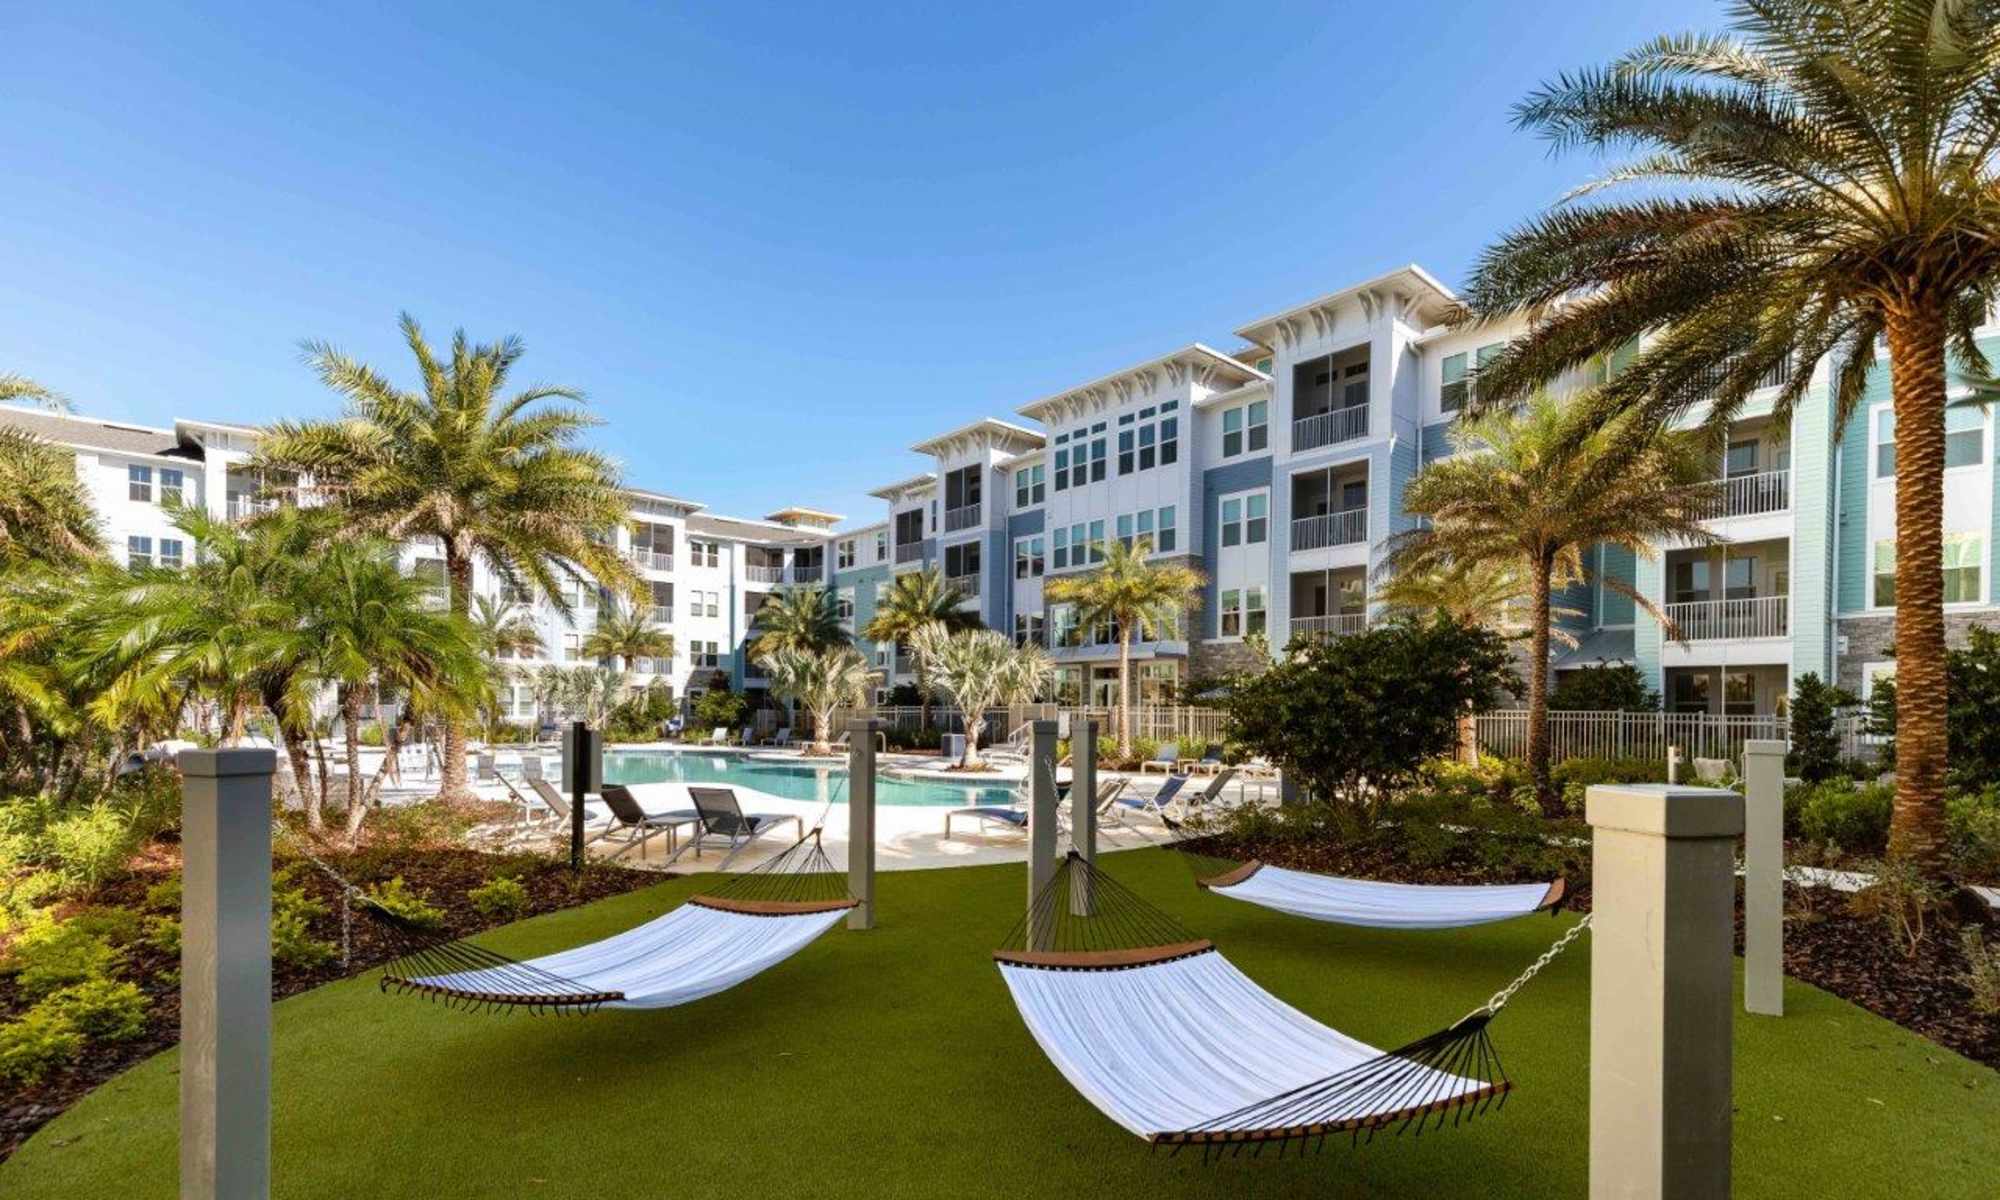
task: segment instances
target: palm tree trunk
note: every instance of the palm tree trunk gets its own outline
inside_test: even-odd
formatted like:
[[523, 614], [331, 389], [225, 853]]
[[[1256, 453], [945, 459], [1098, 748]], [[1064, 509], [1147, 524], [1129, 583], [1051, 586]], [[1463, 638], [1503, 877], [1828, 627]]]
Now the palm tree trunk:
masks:
[[1132, 631], [1132, 621], [1120, 622], [1120, 669], [1119, 673], [1120, 691], [1120, 738], [1119, 749], [1121, 758], [1129, 760], [1133, 755], [1131, 691], [1130, 686]]
[[[442, 759], [440, 799], [450, 802], [468, 802], [475, 798], [468, 784], [466, 757], [466, 734], [460, 717], [452, 713], [442, 715]], [[473, 560], [460, 550], [453, 539], [447, 537], [443, 542], [446, 561], [450, 610], [463, 620], [470, 617]]]
[[1894, 638], [1897, 663], [1897, 780], [1890, 825], [1889, 855], [1915, 863], [1934, 875], [1943, 871], [1946, 845], [1943, 794], [1948, 750], [1946, 728], [1947, 684], [1942, 568], [1942, 527], [1946, 386], [1944, 305], [1922, 298], [1886, 316], [1895, 429], [1896, 603]]
[[1528, 757], [1537, 804], [1546, 816], [1560, 815], [1560, 799], [1552, 784], [1548, 727], [1548, 689], [1551, 610], [1551, 562], [1544, 556], [1538, 558], [1532, 569], [1532, 626], [1528, 721]]
[[979, 754], [978, 745], [979, 736], [983, 733], [986, 723], [983, 718], [976, 721], [968, 717], [964, 723], [966, 737], [965, 750], [960, 761], [961, 769], [972, 770], [983, 768], [984, 764]]
[[348, 824], [350, 831], [359, 826], [358, 813], [363, 803], [363, 797], [360, 770], [360, 755], [359, 732], [361, 720], [361, 699], [359, 686], [350, 684], [341, 700], [341, 713], [346, 740]]
[[921, 657], [915, 663], [918, 690], [920, 694], [919, 706], [920, 710], [920, 732], [930, 728], [930, 691], [926, 672]]

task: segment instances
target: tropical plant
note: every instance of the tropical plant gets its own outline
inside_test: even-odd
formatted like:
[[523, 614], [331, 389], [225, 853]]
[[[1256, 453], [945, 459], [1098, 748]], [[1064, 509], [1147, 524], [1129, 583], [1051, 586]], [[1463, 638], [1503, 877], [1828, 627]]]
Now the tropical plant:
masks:
[[1834, 776], [1840, 769], [1841, 741], [1835, 724], [1840, 711], [1858, 705], [1859, 699], [1852, 693], [1824, 682], [1817, 673], [1807, 672], [1795, 680], [1788, 710], [1791, 747], [1787, 768], [1809, 784], [1819, 783]]
[[509, 658], [536, 658], [545, 652], [545, 646], [539, 631], [525, 607], [507, 599], [496, 599], [481, 595], [475, 597], [469, 613], [469, 619], [476, 637], [484, 653], [494, 660]]
[[[879, 598], [873, 618], [863, 631], [863, 636], [873, 642], [893, 642], [899, 651], [913, 653], [917, 632], [935, 623], [951, 631], [975, 629], [982, 625], [979, 616], [963, 606], [968, 597], [943, 574], [942, 568], [934, 566], [897, 576], [888, 591]], [[931, 682], [922, 658], [915, 660], [919, 698], [919, 729], [930, 728]]]
[[830, 740], [834, 714], [838, 708], [862, 704], [875, 678], [862, 654], [850, 648], [810, 649], [783, 645], [759, 659], [775, 695], [801, 703], [812, 716], [814, 737], [803, 753], [815, 755], [830, 755], [834, 752]]
[[11, 373], [0, 372], [0, 402], [27, 401], [55, 411], [69, 411], [74, 407], [66, 397], [22, 375]]
[[[536, 384], [504, 396], [509, 376], [525, 350], [518, 337], [476, 346], [460, 330], [443, 361], [432, 351], [414, 317], [403, 313], [399, 326], [418, 368], [421, 390], [410, 392], [324, 342], [305, 343], [305, 360], [346, 405], [344, 417], [332, 421], [275, 423], [261, 439], [255, 460], [280, 495], [303, 490], [338, 509], [354, 531], [398, 540], [433, 537], [441, 545], [451, 613], [469, 616], [475, 563], [483, 562], [512, 587], [532, 586], [568, 615], [562, 581], [636, 594], [638, 577], [611, 545], [629, 507], [614, 466], [603, 456], [574, 444], [591, 419], [572, 403], [582, 396], [572, 388]], [[453, 800], [467, 798], [464, 720], [456, 717], [444, 723], [442, 795]]]
[[[1659, 540], [1706, 547], [1715, 541], [1702, 522], [1715, 493], [1702, 445], [1694, 435], [1661, 430], [1636, 413], [1594, 428], [1578, 423], [1589, 401], [1563, 402], [1542, 392], [1522, 406], [1458, 424], [1451, 435], [1460, 453], [1434, 462], [1418, 473], [1404, 493], [1404, 509], [1428, 522], [1391, 538], [1388, 568], [1419, 575], [1478, 562], [1508, 563], [1520, 569], [1529, 587], [1529, 761], [1538, 801], [1553, 816], [1561, 800], [1551, 781], [1547, 720], [1554, 591], [1588, 579], [1584, 550], [1602, 543], [1650, 557]], [[1664, 622], [1660, 608], [1624, 581], [1606, 575], [1599, 580]]]
[[615, 660], [622, 677], [629, 681], [634, 661], [641, 658], [671, 658], [674, 653], [674, 635], [654, 625], [648, 608], [615, 601], [600, 611], [595, 626], [582, 640], [580, 650], [586, 657], [604, 660]]
[[1049, 578], [1043, 586], [1048, 602], [1074, 604], [1079, 626], [1108, 626], [1115, 631], [1119, 647], [1119, 719], [1118, 746], [1120, 758], [1132, 757], [1131, 649], [1135, 640], [1175, 636], [1198, 603], [1205, 578], [1197, 569], [1178, 563], [1150, 563], [1147, 558], [1151, 551], [1151, 540], [1141, 539], [1131, 546], [1116, 540], [1105, 543], [1103, 564], [1087, 574]]
[[966, 747], [959, 765], [968, 770], [983, 768], [977, 745], [986, 725], [985, 714], [992, 706], [1030, 701], [1046, 687], [1054, 670], [1046, 651], [1035, 644], [1017, 648], [1009, 637], [991, 630], [963, 630], [953, 633], [939, 622], [917, 630], [912, 647], [928, 678], [955, 703], [965, 722]]
[[817, 584], [786, 588], [772, 593], [756, 611], [753, 620], [754, 637], [749, 650], [754, 658], [761, 660], [783, 649], [818, 651], [849, 647], [853, 639], [841, 623], [835, 594], [829, 589]]
[[1637, 668], [1628, 663], [1600, 662], [1596, 664], [1585, 664], [1564, 674], [1550, 692], [1549, 707], [1556, 711], [1575, 711], [1660, 712], [1662, 696], [1650, 686]]
[[0, 426], [0, 567], [11, 568], [28, 561], [68, 566], [103, 555], [102, 538], [89, 495], [77, 476], [73, 454], [22, 430]]
[[[1861, 401], [1878, 340], [1886, 338], [1896, 438], [1897, 632], [1902, 730], [1891, 853], [1941, 870], [1947, 853], [1943, 803], [1947, 755], [1942, 553], [1947, 352], [1978, 376], [1990, 371], [1973, 335], [1992, 307], [2000, 250], [2000, 9], [1990, 2], [1764, 0], [1735, 6], [1732, 34], [1662, 37], [1602, 67], [1564, 75], [1517, 106], [1517, 123], [1542, 133], [1556, 150], [1636, 150], [1639, 157], [1609, 170], [1579, 195], [1636, 186], [1642, 195], [1567, 202], [1507, 234], [1483, 256], [1466, 295], [1469, 320], [1528, 314], [1531, 330], [1484, 367], [1476, 380], [1478, 404], [1502, 403], [1615, 348], [1645, 339], [1593, 403], [1598, 415], [1637, 410], [1656, 422], [1705, 404], [1708, 425], [1722, 429], [1771, 373], [1832, 357], [1830, 405], [1838, 429]], [[1773, 417], [1786, 423], [1819, 375], [1801, 367], [1778, 387]]]

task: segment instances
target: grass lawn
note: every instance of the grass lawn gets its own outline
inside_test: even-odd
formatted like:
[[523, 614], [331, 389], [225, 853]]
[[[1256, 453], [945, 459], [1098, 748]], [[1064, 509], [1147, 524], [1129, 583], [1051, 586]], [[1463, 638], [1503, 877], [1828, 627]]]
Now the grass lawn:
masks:
[[[1280, 1196], [1540, 1197], [1583, 1194], [1586, 1186], [1587, 938], [1520, 995], [1493, 1028], [1517, 1091], [1504, 1109], [1468, 1127], [1310, 1156], [1221, 1161], [1154, 1154], [1075, 1095], [1027, 1035], [988, 956], [1022, 907], [1025, 870], [1011, 866], [885, 874], [879, 882], [880, 929], [863, 935], [837, 929], [789, 962], [733, 991], [681, 1009], [560, 1019], [464, 1014], [377, 993], [371, 974], [286, 1000], [276, 1008], [274, 1194], [284, 1197], [859, 1196]], [[1805, 985], [1788, 985], [1786, 1019], [1737, 1018], [1736, 1194], [1748, 1197], [1992, 1197], [2000, 1147], [2000, 1076]], [[1545, 918], [1436, 934], [1377, 932], [1310, 923], [1196, 891], [1172, 856], [1151, 850], [1107, 858], [1111, 872], [1216, 941], [1251, 977], [1314, 1016], [1379, 1045], [1393, 1045], [1453, 1021], [1524, 966], [1563, 926]], [[176, 1056], [169, 1052], [109, 1083], [40, 1133], [0, 1169], [0, 1194], [11, 1199], [168, 1196], [176, 1190]], [[516, 956], [600, 937], [657, 914], [703, 883], [691, 878], [512, 926], [486, 939]]]

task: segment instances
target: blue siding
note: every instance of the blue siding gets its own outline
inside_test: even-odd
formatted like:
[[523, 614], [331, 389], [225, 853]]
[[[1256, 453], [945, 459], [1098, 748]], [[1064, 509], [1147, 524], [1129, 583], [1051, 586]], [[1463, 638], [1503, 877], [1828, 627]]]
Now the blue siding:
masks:
[[1389, 499], [1391, 506], [1390, 533], [1400, 533], [1416, 527], [1419, 520], [1408, 513], [1402, 502], [1405, 491], [1421, 466], [1416, 445], [1408, 439], [1401, 439], [1391, 448], [1389, 463]]
[[992, 531], [987, 538], [986, 560], [983, 584], [985, 591], [980, 604], [982, 618], [994, 629], [1012, 633], [1012, 542], [1007, 531]]
[[1887, 402], [1886, 372], [1878, 370], [1867, 388], [1863, 400], [1842, 431], [1839, 448], [1838, 575], [1836, 596], [1839, 612], [1846, 615], [1866, 608], [1867, 557], [1871, 550], [1867, 543], [1869, 475], [1869, 423], [1874, 404]]
[[877, 584], [890, 578], [891, 572], [887, 564], [835, 572], [833, 585], [836, 590], [850, 588], [854, 590], [854, 629], [858, 640], [861, 632], [873, 618], [875, 603], [874, 591]]
[[1007, 534], [1010, 539], [1044, 533], [1045, 509], [1039, 507], [1030, 511], [1009, 514]]
[[[1208, 469], [1203, 475], [1201, 546], [1201, 562], [1207, 579], [1200, 618], [1203, 638], [1218, 637], [1219, 619], [1217, 611], [1218, 596], [1215, 578], [1219, 557], [1219, 499], [1221, 495], [1273, 484], [1272, 459], [1267, 456]], [[1271, 540], [1275, 546], [1278, 539], [1274, 534]]]
[[[1620, 546], [1601, 546], [1600, 570], [1606, 578], [1619, 580], [1630, 586], [1636, 585], [1637, 575], [1636, 555], [1630, 550]], [[1630, 597], [1599, 584], [1599, 623], [1605, 625], [1624, 625], [1633, 623], [1635, 605]]]
[[1424, 426], [1422, 430], [1422, 460], [1424, 465], [1450, 454], [1454, 451], [1450, 439], [1450, 432], [1455, 424], [1455, 420], [1447, 420], [1435, 424]]

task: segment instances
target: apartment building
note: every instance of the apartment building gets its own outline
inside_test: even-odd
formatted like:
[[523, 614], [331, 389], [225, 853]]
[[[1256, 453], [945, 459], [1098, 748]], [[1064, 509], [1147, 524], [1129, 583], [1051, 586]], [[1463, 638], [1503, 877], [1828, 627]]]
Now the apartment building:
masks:
[[[1149, 700], [1251, 661], [1255, 636], [1280, 649], [1293, 637], [1355, 633], [1380, 616], [1369, 586], [1391, 536], [1413, 526], [1400, 498], [1421, 466], [1458, 451], [1451, 434], [1483, 363], [1507, 342], [1507, 328], [1460, 332], [1443, 326], [1453, 293], [1419, 266], [1404, 267], [1243, 324], [1227, 352], [1198, 342], [1019, 406], [1012, 420], [988, 417], [912, 443], [915, 473], [875, 490], [882, 519], [842, 530], [839, 515], [794, 507], [757, 519], [715, 515], [698, 502], [638, 489], [617, 543], [649, 582], [652, 616], [676, 636], [674, 657], [634, 668], [685, 696], [719, 672], [753, 692], [764, 682], [746, 651], [757, 609], [777, 588], [819, 582], [831, 587], [850, 630], [862, 631], [898, 574], [939, 567], [988, 626], [1049, 647], [1063, 695], [1102, 704], [1116, 695], [1117, 631], [1083, 626], [1071, 607], [1045, 601], [1047, 580], [1091, 570], [1111, 539], [1147, 543], [1155, 560], [1187, 560], [1209, 578], [1198, 609], [1133, 647], [1139, 695]], [[1895, 456], [1886, 367], [1871, 375], [1863, 404], [1844, 429], [1833, 428], [1827, 364], [1819, 363], [1792, 420], [1772, 416], [1779, 371], [1740, 413], [1715, 471], [1726, 490], [1711, 522], [1717, 548], [1657, 547], [1646, 557], [1600, 547], [1590, 557], [1601, 578], [1560, 598], [1582, 614], [1569, 629], [1580, 644], [1556, 656], [1557, 671], [1603, 662], [1633, 663], [1675, 710], [1757, 715], [1781, 709], [1793, 679], [1809, 670], [1863, 693], [1893, 668]], [[0, 419], [72, 448], [117, 554], [171, 564], [189, 554], [162, 511], [174, 499], [238, 517], [259, 503], [244, 467], [256, 429], [187, 419], [156, 429], [8, 408]], [[2000, 565], [1993, 418], [1985, 408], [1950, 409], [1945, 548], [1950, 630], [1995, 619], [1993, 578]], [[568, 620], [545, 598], [517, 597], [541, 626], [550, 659], [571, 664], [607, 597], [576, 586]], [[914, 677], [893, 646], [861, 642], [888, 687]], [[1672, 619], [1679, 638], [1602, 579], [1627, 583]], [[406, 547], [411, 570], [442, 570], [435, 547]], [[531, 688], [509, 695], [513, 715], [533, 716]], [[482, 569], [474, 586], [498, 598], [502, 583]]]

